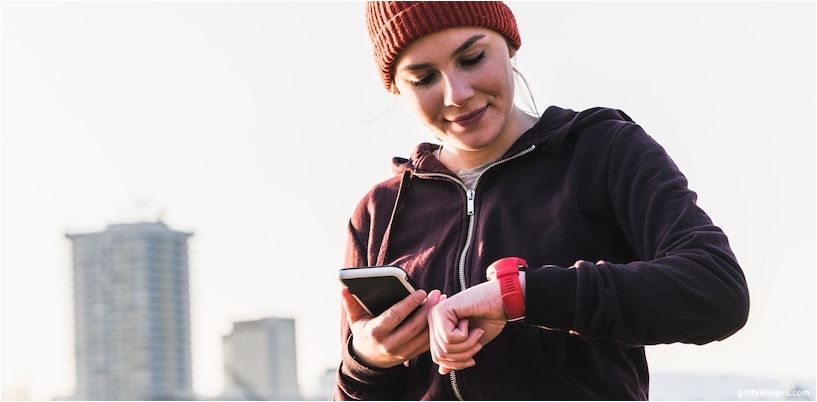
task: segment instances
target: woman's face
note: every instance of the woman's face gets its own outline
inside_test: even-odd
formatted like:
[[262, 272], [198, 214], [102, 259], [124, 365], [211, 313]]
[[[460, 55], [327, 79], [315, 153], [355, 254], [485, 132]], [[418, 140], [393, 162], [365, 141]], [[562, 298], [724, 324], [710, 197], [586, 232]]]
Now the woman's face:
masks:
[[456, 27], [433, 33], [423, 37], [414, 42], [403, 51], [395, 64], [395, 85], [398, 91], [415, 109], [421, 119], [447, 147], [453, 147], [461, 151], [478, 151], [508, 143], [508, 137], [513, 136], [515, 127], [513, 98], [514, 90], [509, 48], [503, 36], [489, 29], [473, 27]]

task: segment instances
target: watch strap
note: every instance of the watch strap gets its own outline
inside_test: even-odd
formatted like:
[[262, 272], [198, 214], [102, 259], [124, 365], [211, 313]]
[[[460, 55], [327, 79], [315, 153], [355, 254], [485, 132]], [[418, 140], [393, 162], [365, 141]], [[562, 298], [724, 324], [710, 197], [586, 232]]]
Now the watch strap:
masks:
[[496, 278], [499, 283], [501, 291], [501, 296], [506, 317], [510, 321], [514, 321], [524, 319], [526, 309], [524, 297], [519, 280], [519, 271], [527, 268], [527, 263], [524, 259], [517, 257], [507, 257], [496, 261], [488, 267], [489, 276], [492, 270], [496, 273]]

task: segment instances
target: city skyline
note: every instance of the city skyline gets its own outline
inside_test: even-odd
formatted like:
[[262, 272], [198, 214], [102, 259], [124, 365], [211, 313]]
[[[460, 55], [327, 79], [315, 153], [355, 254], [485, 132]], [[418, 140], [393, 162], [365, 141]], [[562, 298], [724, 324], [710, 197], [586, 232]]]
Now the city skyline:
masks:
[[[175, 230], [196, 233], [189, 241], [193, 392], [215, 398], [223, 389], [222, 337], [231, 331], [233, 322], [286, 316], [296, 319], [298, 377], [307, 393], [339, 358], [340, 288], [336, 271], [343, 266], [347, 221], [358, 200], [376, 183], [391, 177], [390, 157], [408, 155], [417, 143], [436, 140], [406, 105], [383, 90], [366, 35], [362, 3], [119, 3], [2, 3], [0, 16], [1, 158], [2, 367], [3, 391], [27, 388], [30, 398], [45, 399], [71, 394], [74, 385], [70, 245], [64, 233], [101, 231], [110, 223], [160, 219]], [[747, 326], [732, 337], [700, 347], [676, 344], [646, 347], [651, 371], [710, 375], [729, 374], [762, 377], [814, 378], [815, 372], [815, 97], [815, 5], [811, 3], [509, 3], [519, 22], [522, 44], [516, 62], [528, 81], [541, 113], [549, 104], [578, 110], [601, 105], [623, 110], [664, 147], [685, 175], [701, 206], [724, 231], [747, 277], [752, 305]]]

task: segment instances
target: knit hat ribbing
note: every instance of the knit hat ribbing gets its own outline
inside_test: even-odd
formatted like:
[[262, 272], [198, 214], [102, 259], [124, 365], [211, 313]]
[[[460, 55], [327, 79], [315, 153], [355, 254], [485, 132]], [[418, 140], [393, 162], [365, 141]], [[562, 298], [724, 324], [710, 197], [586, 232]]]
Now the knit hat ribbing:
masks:
[[374, 49], [374, 56], [386, 89], [391, 91], [393, 74], [392, 69], [398, 54], [412, 42], [428, 34], [448, 28], [460, 26], [475, 26], [493, 29], [507, 38], [513, 47], [517, 49], [522, 45], [514, 16], [508, 6], [498, 1], [371, 1], [366, 3], [366, 17], [369, 36]]

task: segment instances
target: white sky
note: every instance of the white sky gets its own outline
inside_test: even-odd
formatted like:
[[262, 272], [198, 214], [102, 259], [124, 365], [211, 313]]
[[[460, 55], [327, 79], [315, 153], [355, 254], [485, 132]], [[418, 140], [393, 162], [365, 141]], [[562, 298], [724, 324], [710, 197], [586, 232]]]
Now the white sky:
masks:
[[[26, 389], [34, 399], [69, 395], [74, 386], [70, 245], [63, 233], [102, 230], [109, 223], [156, 217], [160, 210], [171, 228], [196, 232], [190, 243], [194, 387], [202, 395], [216, 395], [222, 388], [221, 338], [235, 321], [274, 315], [297, 317], [300, 383], [309, 388], [325, 368], [338, 364], [339, 287], [335, 271], [342, 266], [346, 222], [358, 199], [375, 183], [390, 176], [390, 157], [408, 155], [416, 143], [434, 139], [401, 102], [381, 118], [368, 121], [393, 102], [378, 80], [365, 30], [362, 3], [2, 3], [2, 181], [2, 382], [4, 391]], [[551, 104], [578, 110], [599, 105], [622, 108], [663, 145], [689, 179], [701, 205], [726, 232], [747, 277], [753, 302], [747, 327], [725, 341], [704, 346], [678, 345], [647, 347], [653, 372], [717, 373], [815, 378], [815, 3], [513, 3], [523, 41], [517, 64], [530, 82], [540, 111]]]

